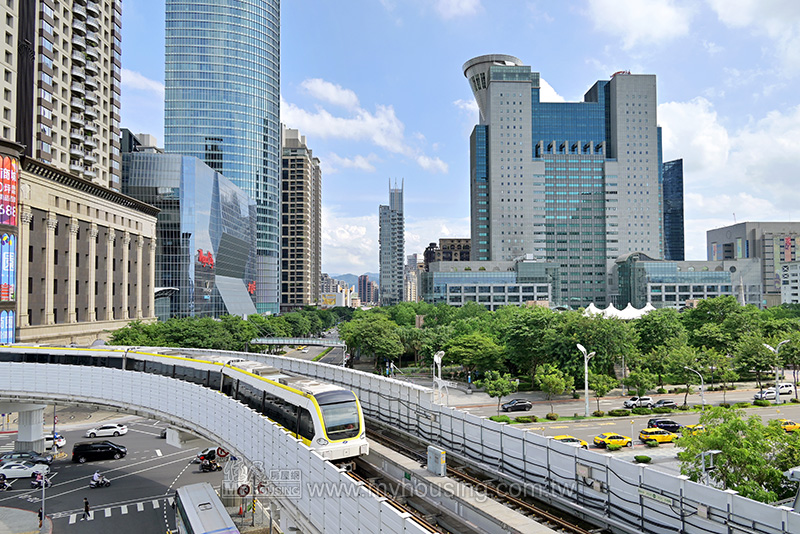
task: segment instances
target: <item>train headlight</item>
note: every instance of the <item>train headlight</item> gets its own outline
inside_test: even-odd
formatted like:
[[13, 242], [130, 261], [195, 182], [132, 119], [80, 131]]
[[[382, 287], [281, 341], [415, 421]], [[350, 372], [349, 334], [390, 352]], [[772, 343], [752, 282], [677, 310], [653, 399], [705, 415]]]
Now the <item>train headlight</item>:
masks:
[[329, 444], [328, 440], [327, 440], [323, 438], [319, 438], [316, 440], [319, 445], [327, 445]]

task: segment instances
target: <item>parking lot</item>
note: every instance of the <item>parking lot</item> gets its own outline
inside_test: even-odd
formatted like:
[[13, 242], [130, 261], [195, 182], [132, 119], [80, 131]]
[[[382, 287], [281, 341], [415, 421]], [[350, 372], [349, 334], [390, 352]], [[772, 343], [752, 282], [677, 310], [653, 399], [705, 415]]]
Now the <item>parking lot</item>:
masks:
[[[117, 420], [104, 422], [122, 422], [128, 426], [129, 432], [123, 436], [91, 439], [82, 437], [87, 429], [97, 425], [89, 422], [69, 425], [67, 429], [58, 430], [67, 439], [66, 458], [56, 459], [51, 466], [52, 486], [45, 491], [44, 511], [53, 521], [54, 532], [72, 532], [130, 534], [139, 534], [143, 532], [164, 532], [169, 528], [175, 528], [171, 496], [176, 487], [206, 481], [216, 486], [220, 484], [223, 472], [201, 473], [199, 464], [193, 463], [197, 450], [184, 450], [169, 446], [160, 436], [163, 424], [152, 420], [124, 417]], [[78, 442], [108, 440], [126, 447], [128, 451], [124, 458], [77, 463], [71, 461], [72, 446]], [[42, 490], [31, 488], [30, 479], [11, 480], [12, 488], [0, 494], [0, 506], [18, 508], [36, 512], [42, 504]], [[111, 487], [89, 489], [89, 483], [96, 469], [111, 481]], [[0, 451], [12, 450], [15, 434], [1, 434], [0, 439]], [[88, 499], [91, 511], [90, 517], [82, 521], [84, 497]]]

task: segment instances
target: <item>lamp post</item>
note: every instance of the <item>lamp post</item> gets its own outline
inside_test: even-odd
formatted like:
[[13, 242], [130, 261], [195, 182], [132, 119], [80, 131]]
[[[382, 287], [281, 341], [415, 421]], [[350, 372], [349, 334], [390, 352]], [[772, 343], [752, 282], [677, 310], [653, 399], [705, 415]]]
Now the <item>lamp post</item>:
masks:
[[693, 369], [686, 366], [684, 366], [684, 369], [691, 371], [698, 375], [700, 379], [701, 383], [701, 398], [702, 410], [704, 411], [705, 407], [704, 394], [704, 383], [702, 375], [697, 371]]
[[585, 381], [585, 417], [589, 417], [589, 408], [588, 385], [588, 362], [592, 357], [596, 355], [596, 352], [587, 353], [586, 349], [582, 344], [577, 344], [577, 348], [580, 350], [583, 355], [584, 359]]
[[776, 363], [775, 386], [775, 404], [781, 404], [779, 382], [779, 377], [780, 363], [778, 357], [779, 350], [782, 346], [791, 340], [783, 340], [775, 347], [765, 343], [763, 345], [770, 350], [776, 355]]

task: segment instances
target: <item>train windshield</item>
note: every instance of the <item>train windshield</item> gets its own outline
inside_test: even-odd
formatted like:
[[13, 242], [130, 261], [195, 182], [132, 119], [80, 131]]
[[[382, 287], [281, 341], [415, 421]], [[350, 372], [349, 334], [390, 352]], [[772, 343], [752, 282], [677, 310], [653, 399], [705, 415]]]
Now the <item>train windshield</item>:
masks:
[[337, 440], [350, 438], [358, 436], [359, 430], [359, 418], [357, 405], [355, 401], [341, 403], [324, 405], [320, 406], [325, 427], [326, 433], [331, 440]]
[[351, 438], [359, 435], [359, 411], [353, 391], [341, 390], [318, 393], [315, 396], [322, 412], [322, 417], [326, 433], [331, 440], [338, 440]]

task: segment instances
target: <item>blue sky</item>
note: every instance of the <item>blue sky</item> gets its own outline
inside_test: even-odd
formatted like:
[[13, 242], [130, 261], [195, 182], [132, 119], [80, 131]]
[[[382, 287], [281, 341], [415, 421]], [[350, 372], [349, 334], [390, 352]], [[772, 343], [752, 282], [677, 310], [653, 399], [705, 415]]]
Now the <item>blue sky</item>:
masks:
[[[793, 0], [593, 0], [554, 2], [511, 0], [286, 0], [282, 1], [281, 121], [301, 132], [323, 165], [323, 270], [334, 274], [378, 271], [378, 205], [388, 203], [389, 180], [405, 181], [406, 254], [421, 253], [427, 244], [441, 237], [469, 237], [469, 135], [477, 120], [477, 109], [460, 66], [474, 56], [493, 53], [512, 54], [540, 73], [550, 90], [542, 92], [552, 101], [579, 101], [595, 80], [606, 79], [619, 70], [658, 75], [659, 124], [664, 128], [664, 159], [684, 158], [687, 259], [705, 259], [705, 230], [748, 220], [800, 220], [800, 104], [796, 87], [800, 70], [800, 2]], [[164, 0], [125, 0], [123, 7], [123, 60], [122, 125], [136, 132], [153, 133], [163, 145]]]

